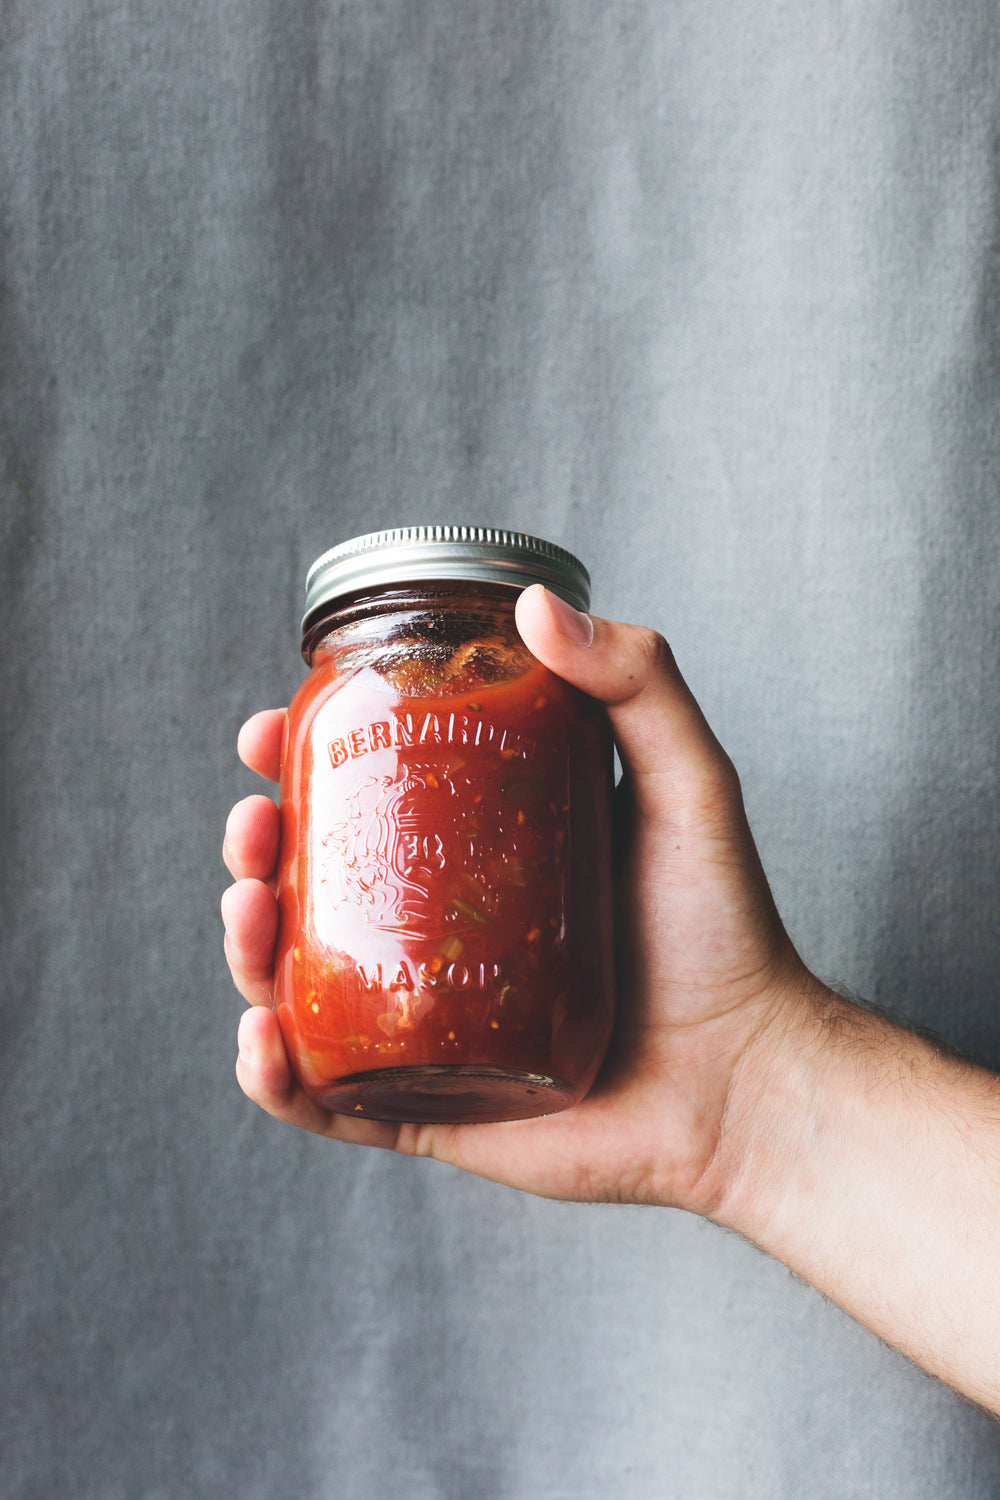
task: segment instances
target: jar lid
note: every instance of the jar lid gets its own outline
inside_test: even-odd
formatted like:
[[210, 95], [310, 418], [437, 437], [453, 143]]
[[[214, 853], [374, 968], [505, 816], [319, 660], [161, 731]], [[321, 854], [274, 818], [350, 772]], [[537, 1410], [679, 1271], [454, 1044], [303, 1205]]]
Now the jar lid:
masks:
[[540, 581], [580, 610], [589, 609], [590, 577], [584, 565], [569, 552], [549, 542], [526, 534], [473, 526], [438, 525], [405, 527], [367, 534], [340, 544], [319, 557], [309, 570], [306, 585], [306, 607], [302, 625], [304, 634], [315, 621], [317, 615], [340, 597], [392, 585], [443, 580], [465, 580], [504, 584], [520, 589]]

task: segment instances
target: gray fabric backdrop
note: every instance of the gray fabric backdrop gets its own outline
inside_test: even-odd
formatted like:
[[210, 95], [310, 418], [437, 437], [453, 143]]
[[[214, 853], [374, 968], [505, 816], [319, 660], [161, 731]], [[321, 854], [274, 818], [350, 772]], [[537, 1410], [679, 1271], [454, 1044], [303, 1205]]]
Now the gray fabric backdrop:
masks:
[[233, 754], [236, 725], [256, 707], [285, 701], [299, 678], [296, 627], [304, 569], [320, 550], [357, 532], [410, 521], [468, 520], [532, 530], [573, 548], [591, 564], [598, 610], [662, 628], [743, 774], [750, 812], [782, 910], [803, 953], [824, 977], [900, 1010], [982, 1057], [1000, 1061], [997, 985], [998, 519], [998, 15], [992, 1], [678, 0], [606, 4], [591, 0], [1, 0], [3, 711], [3, 1402], [0, 1492], [18, 1500], [383, 1500], [802, 1500], [985, 1500], [1000, 1493], [999, 1430], [742, 1241], [678, 1213], [547, 1205], [425, 1163], [332, 1146], [276, 1125], [243, 1100], [231, 1075], [239, 1003], [221, 963], [219, 842], [227, 806], [254, 785]]

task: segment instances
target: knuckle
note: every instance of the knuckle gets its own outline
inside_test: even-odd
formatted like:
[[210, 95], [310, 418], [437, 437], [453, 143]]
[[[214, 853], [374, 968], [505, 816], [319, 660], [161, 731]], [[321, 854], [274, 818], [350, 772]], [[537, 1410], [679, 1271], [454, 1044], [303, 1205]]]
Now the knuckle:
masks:
[[731, 831], [742, 810], [742, 789], [738, 774], [732, 762], [723, 752], [700, 767], [696, 785], [690, 789], [691, 801], [700, 821], [707, 827], [713, 827], [718, 831]]
[[712, 789], [717, 800], [727, 802], [742, 801], [742, 788], [740, 778], [733, 761], [720, 747], [713, 758], [709, 778]]
[[674, 669], [674, 658], [672, 650], [664, 636], [650, 627], [637, 627], [636, 640], [642, 660], [649, 671], [660, 674]]

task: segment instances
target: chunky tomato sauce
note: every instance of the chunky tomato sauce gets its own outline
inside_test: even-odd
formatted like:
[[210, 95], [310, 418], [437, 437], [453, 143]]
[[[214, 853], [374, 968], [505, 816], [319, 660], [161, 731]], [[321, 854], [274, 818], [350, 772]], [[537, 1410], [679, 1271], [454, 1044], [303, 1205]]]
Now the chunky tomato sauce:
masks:
[[472, 648], [461, 648], [442, 664], [403, 659], [388, 670], [368, 666], [346, 673], [336, 657], [321, 655], [290, 709], [282, 772], [276, 1008], [294, 1067], [308, 1093], [329, 1108], [366, 1117], [421, 1120], [510, 1118], [550, 1112], [582, 1098], [601, 1060], [611, 1025], [609, 731], [601, 709], [521, 652], [520, 676], [483, 683]]

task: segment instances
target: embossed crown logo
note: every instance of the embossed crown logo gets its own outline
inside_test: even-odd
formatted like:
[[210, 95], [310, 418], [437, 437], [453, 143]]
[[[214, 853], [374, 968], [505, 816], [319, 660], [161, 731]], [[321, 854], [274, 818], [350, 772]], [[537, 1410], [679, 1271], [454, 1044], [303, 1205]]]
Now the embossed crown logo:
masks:
[[348, 816], [324, 838], [325, 883], [336, 908], [348, 908], [384, 930], [420, 937], [433, 937], [440, 927], [440, 878], [450, 859], [461, 849], [464, 817], [462, 801], [452, 781], [440, 772], [410, 769], [403, 778], [369, 777], [348, 798]]

